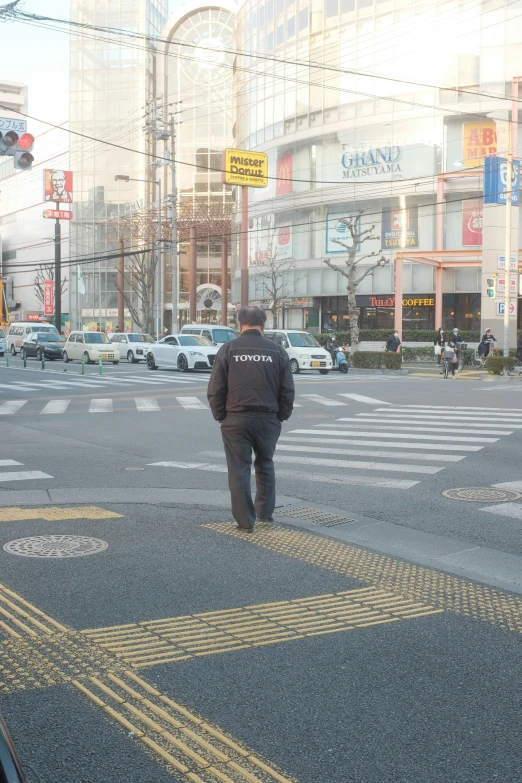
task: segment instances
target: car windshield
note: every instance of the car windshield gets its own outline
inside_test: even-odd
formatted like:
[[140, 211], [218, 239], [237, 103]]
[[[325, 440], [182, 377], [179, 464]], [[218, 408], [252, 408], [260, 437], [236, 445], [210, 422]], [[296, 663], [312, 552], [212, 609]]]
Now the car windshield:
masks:
[[207, 338], [202, 336], [198, 336], [194, 335], [193, 338], [194, 339], [201, 345], [206, 346], [211, 346], [212, 342]]
[[101, 333], [95, 332], [93, 333], [87, 333], [84, 335], [85, 339], [85, 343], [92, 344], [111, 344], [111, 342], [107, 336], [108, 335]]
[[202, 344], [201, 340], [206, 338], [201, 338], [196, 336], [178, 335], [177, 338], [180, 345], [187, 346], [197, 346]]
[[51, 332], [52, 333], [37, 333], [37, 340], [43, 342], [63, 342], [63, 338], [59, 335]]
[[35, 331], [40, 332], [51, 332], [55, 334], [59, 334], [55, 326], [51, 325], [47, 326], [41, 326], [41, 325], [37, 327], [33, 325], [32, 330], [34, 333]]
[[311, 334], [304, 332], [300, 333], [290, 333], [287, 335], [290, 343], [293, 347], [320, 347], [316, 340]]
[[223, 343], [231, 340], [235, 338], [236, 334], [232, 330], [228, 329], [213, 329], [212, 333], [214, 342], [219, 343]]
[[133, 333], [127, 335], [129, 342], [137, 343], [141, 342], [142, 343], [154, 343], [155, 341], [150, 335], [146, 334], [139, 334]]

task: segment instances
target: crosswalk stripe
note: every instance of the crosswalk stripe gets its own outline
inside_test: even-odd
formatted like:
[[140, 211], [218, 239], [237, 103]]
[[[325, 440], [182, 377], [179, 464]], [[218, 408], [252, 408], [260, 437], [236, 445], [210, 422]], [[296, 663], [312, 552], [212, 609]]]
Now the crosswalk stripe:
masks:
[[[336, 424], [322, 424], [321, 427], [329, 427], [336, 428], [339, 434], [348, 435], [352, 438], [357, 437], [373, 437], [403, 439], [411, 439], [412, 435], [399, 432], [371, 430], [360, 430], [349, 427], [342, 429]], [[438, 440], [446, 442], [494, 443], [498, 442], [499, 438], [483, 437], [465, 437], [461, 436], [457, 437], [444, 435], [428, 435], [416, 434], [414, 437], [418, 440]], [[316, 430], [321, 434], [334, 434], [327, 430]], [[421, 432], [426, 432], [423, 427]]]
[[295, 402], [293, 404], [293, 408], [301, 408], [304, 406], [299, 403]]
[[[476, 417], [481, 420], [487, 420], [490, 418], [494, 421], [501, 421], [506, 419], [509, 421], [522, 421], [522, 411], [518, 410], [518, 413], [510, 413], [508, 408], [502, 412], [498, 410], [483, 409], [471, 409], [455, 411], [451, 409], [439, 409], [439, 414], [434, 408], [423, 408], [406, 410], [399, 406], [394, 406], [394, 414], [411, 416], [434, 417], [440, 418], [441, 414], [445, 417], [454, 417], [457, 421], [459, 417], [472, 418]], [[374, 413], [383, 412], [386, 416], [392, 413], [389, 408], [376, 408]]]
[[[438, 422], [443, 426], [452, 426], [451, 421], [445, 421], [444, 418], [439, 416], [435, 417], [410, 416], [395, 414], [381, 414], [377, 415], [374, 413], [359, 413], [355, 419], [349, 419], [356, 421], [370, 421], [384, 424], [388, 422], [393, 423], [409, 424], [410, 420], [413, 424], [421, 424], [425, 422], [428, 426], [436, 426]], [[504, 423], [510, 421], [503, 419], [498, 421], [485, 421], [473, 418], [465, 420], [457, 419], [455, 420], [458, 427], [477, 427], [480, 423], [480, 427], [484, 430], [489, 430], [492, 428], [498, 428], [499, 430], [518, 429], [522, 429], [522, 424]]]
[[109, 412], [113, 412], [113, 400], [110, 398], [105, 399], [99, 398], [101, 399], [92, 399], [90, 403], [89, 409], [89, 413]]
[[[281, 469], [277, 469], [277, 477], [288, 478], [298, 481], [305, 482], [314, 481], [324, 483], [379, 487], [390, 489], [409, 489], [418, 484], [418, 480], [397, 479], [368, 476], [322, 474], [305, 474], [296, 471]], [[227, 466], [210, 463], [164, 462], [150, 463], [151, 466], [171, 467], [180, 469], [199, 470], [208, 472], [227, 473]]]
[[522, 519], [522, 505], [519, 503], [503, 503], [498, 505], [489, 506], [479, 509], [481, 511], [509, 517], [517, 519]]
[[[334, 436], [334, 433], [322, 430], [312, 430], [301, 429], [297, 430], [291, 430], [289, 436], [281, 436], [279, 440], [287, 440], [313, 443], [336, 444], [361, 445], [360, 440], [342, 437], [346, 434], [341, 432], [340, 436]], [[461, 446], [452, 444], [418, 443], [411, 441], [404, 443], [386, 443], [379, 440], [365, 440], [363, 445], [373, 446], [377, 446], [381, 448], [393, 449], [406, 447], [412, 449], [416, 449], [423, 450], [427, 449], [449, 451], [462, 451], [473, 452], [482, 450], [484, 446]], [[292, 433], [298, 433], [310, 435], [316, 435], [321, 433], [330, 435], [330, 438], [324, 438], [294, 437]]]
[[[287, 463], [296, 463], [308, 465], [355, 469], [373, 470], [377, 471], [413, 473], [434, 474], [444, 470], [444, 468], [432, 466], [372, 462], [335, 459], [280, 455], [276, 454], [273, 456], [275, 461]], [[222, 452], [209, 451], [200, 452], [205, 456], [212, 457], [223, 457]]]
[[347, 397], [356, 401], [371, 404], [386, 405], [390, 405], [391, 403], [363, 395], [351, 393], [339, 393], [339, 396]]
[[330, 399], [318, 394], [300, 394], [299, 396], [310, 400], [316, 402], [325, 406], [345, 406], [346, 403], [335, 400]]
[[5, 467], [19, 465], [24, 464], [11, 459], [2, 459], [4, 460], [0, 460], [0, 467]]
[[474, 412], [477, 411], [484, 411], [488, 412], [495, 411], [513, 411], [522, 414], [522, 408], [499, 408], [464, 406], [443, 406], [413, 405], [405, 404], [396, 407], [411, 409], [432, 410], [457, 410]]
[[395, 413], [378, 411], [369, 414], [365, 413], [360, 413], [356, 414], [363, 417], [380, 415], [378, 416], [384, 420], [394, 418], [402, 418], [407, 417], [407, 420], [435, 421], [444, 422], [453, 421], [464, 424], [468, 422], [478, 422], [484, 426], [510, 423], [514, 426], [519, 426], [522, 422], [522, 417], [517, 417], [501, 416], [498, 414], [494, 416], [482, 415], [476, 415], [465, 413], [458, 413], [452, 414], [443, 413], [437, 414], [429, 413], [397, 411]]
[[[59, 383], [52, 381], [48, 382], [41, 383], [37, 382], [30, 382], [30, 384], [27, 384], [38, 389], [42, 388], [47, 389], [54, 389], [67, 390], [67, 386], [62, 384], [58, 382]], [[22, 388], [27, 385], [21, 382], [13, 382], [10, 388]]]
[[11, 415], [15, 413], [27, 403], [27, 400], [17, 400], [13, 401], [6, 401], [0, 405], [0, 415]]
[[182, 397], [176, 396], [175, 398], [180, 404], [183, 408], [192, 410], [197, 409], [207, 409], [209, 407], [202, 402], [196, 397]]
[[286, 443], [284, 444], [278, 443], [277, 452], [282, 451], [287, 451], [302, 452], [312, 454], [337, 454], [339, 455], [396, 458], [400, 459], [402, 458], [417, 459], [420, 457], [424, 460], [447, 462], [457, 462], [466, 459], [464, 455], [431, 454], [427, 453], [420, 455], [418, 453], [397, 451], [390, 454], [383, 454], [382, 450], [374, 451], [362, 449], [352, 449], [336, 448], [316, 446], [313, 441], [308, 441], [307, 445], [294, 445]]
[[67, 409], [71, 401], [70, 399], [58, 399], [56, 400], [50, 400], [41, 411], [41, 414], [59, 414], [64, 413]]
[[27, 480], [44, 479], [50, 479], [54, 478], [50, 475], [40, 471], [18, 471], [12, 472], [0, 473], [0, 482], [19, 481]]
[[[353, 418], [345, 418], [340, 421], [347, 422], [355, 422], [349, 426], [346, 425], [349, 429], [361, 426], [377, 427], [386, 428], [390, 430], [403, 430], [405, 426], [409, 425], [408, 421], [388, 423], [378, 419], [374, 421], [364, 420]], [[462, 426], [456, 427], [449, 425], [446, 427], [443, 426], [439, 427], [414, 427], [408, 426], [408, 432], [424, 432], [459, 433], [480, 434], [484, 432], [484, 429], [477, 429], [463, 428]], [[487, 429], [486, 434], [491, 435], [509, 435], [514, 433], [510, 430], [495, 430]]]
[[160, 411], [161, 409], [155, 398], [135, 398], [136, 407], [138, 411]]

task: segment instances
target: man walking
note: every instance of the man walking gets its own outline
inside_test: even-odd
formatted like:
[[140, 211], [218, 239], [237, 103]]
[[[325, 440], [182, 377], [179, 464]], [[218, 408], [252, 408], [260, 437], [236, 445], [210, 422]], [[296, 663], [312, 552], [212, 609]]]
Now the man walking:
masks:
[[[283, 347], [263, 336], [266, 314], [260, 307], [248, 306], [240, 309], [238, 313], [240, 336], [222, 345], [216, 356], [209, 383], [207, 396], [214, 418], [220, 423], [227, 463], [233, 515], [239, 529], [253, 532], [255, 521], [270, 521], [275, 507], [275, 476], [273, 456], [281, 430], [281, 423], [289, 418], [292, 412], [295, 392], [288, 355]], [[251, 491], [252, 450], [255, 456], [256, 498], [253, 504]]]

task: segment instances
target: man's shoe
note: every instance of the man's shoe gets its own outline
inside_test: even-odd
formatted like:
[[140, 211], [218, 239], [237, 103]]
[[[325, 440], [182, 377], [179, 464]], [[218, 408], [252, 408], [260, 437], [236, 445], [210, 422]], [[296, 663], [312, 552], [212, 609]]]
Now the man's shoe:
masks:
[[274, 523], [274, 519], [271, 517], [265, 520], [265, 519], [256, 518], [256, 523]]
[[246, 527], [238, 525], [237, 524], [237, 529], [244, 532], [253, 533], [254, 531], [254, 526], [250, 527]]

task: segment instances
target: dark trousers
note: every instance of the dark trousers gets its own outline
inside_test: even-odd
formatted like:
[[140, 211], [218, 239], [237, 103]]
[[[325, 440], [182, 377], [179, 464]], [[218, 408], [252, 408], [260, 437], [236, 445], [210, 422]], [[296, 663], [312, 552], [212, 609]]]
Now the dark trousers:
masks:
[[[231, 494], [233, 516], [240, 527], [253, 527], [256, 519], [269, 520], [272, 516], [275, 506], [276, 495], [273, 456], [281, 430], [281, 424], [275, 415], [262, 415], [228, 414], [221, 426], [221, 430], [228, 467], [229, 486]], [[252, 502], [251, 483], [252, 450], [255, 456], [256, 498]]]

